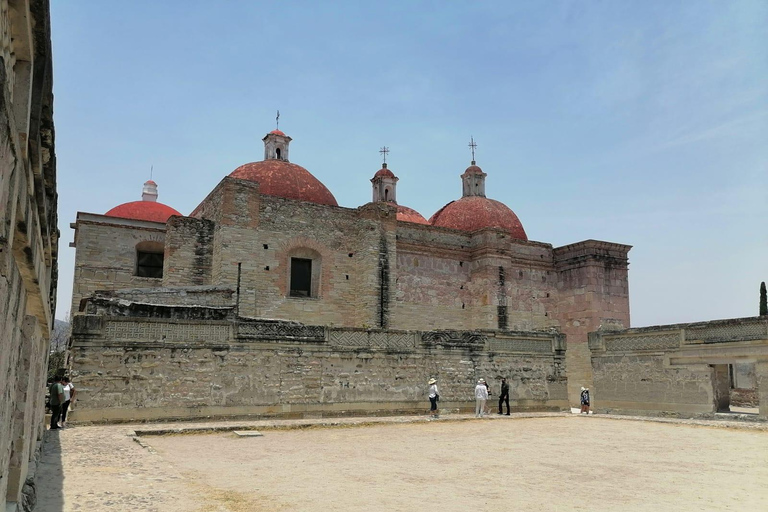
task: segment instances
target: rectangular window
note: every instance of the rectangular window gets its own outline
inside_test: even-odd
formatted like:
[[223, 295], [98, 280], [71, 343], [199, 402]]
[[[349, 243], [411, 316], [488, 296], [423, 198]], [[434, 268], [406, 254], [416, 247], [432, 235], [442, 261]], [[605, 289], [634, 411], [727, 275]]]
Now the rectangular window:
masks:
[[163, 278], [163, 259], [164, 255], [161, 253], [154, 253], [137, 251], [137, 271], [136, 275], [140, 277], [157, 278]]
[[311, 297], [311, 285], [312, 263], [312, 259], [291, 258], [290, 296], [301, 297]]

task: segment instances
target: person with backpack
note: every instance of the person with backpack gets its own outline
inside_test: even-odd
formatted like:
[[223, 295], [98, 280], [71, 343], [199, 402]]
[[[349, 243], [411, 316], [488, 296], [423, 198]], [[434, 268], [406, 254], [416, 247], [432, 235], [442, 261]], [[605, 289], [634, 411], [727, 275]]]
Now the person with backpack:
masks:
[[56, 375], [49, 389], [50, 397], [51, 419], [50, 426], [50, 430], [60, 429], [58, 424], [61, 413], [63, 402], [64, 404], [65, 399], [63, 387], [61, 383], [61, 377]]
[[581, 393], [580, 397], [581, 405], [581, 409], [580, 413], [584, 413], [589, 414], [590, 402], [590, 398], [589, 389], [585, 387], [581, 387]]

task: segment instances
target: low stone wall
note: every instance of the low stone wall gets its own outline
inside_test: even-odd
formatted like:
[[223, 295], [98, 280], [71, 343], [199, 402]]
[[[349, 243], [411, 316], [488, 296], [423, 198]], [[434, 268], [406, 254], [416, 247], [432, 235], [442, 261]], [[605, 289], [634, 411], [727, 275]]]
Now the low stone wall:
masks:
[[507, 377], [511, 390], [511, 406], [517, 410], [560, 410], [568, 407], [564, 367], [564, 337], [558, 333], [479, 331], [383, 331], [331, 328], [280, 321], [245, 319], [201, 320], [188, 311], [182, 319], [89, 315], [75, 317], [73, 327], [73, 371], [79, 399], [72, 417], [73, 421], [118, 421], [248, 416], [275, 416], [292, 417], [355, 414], [425, 413], [428, 408], [427, 380], [437, 376], [442, 408], [466, 411], [474, 407], [474, 385], [481, 376], [490, 382], [496, 400], [501, 377]]
[[229, 287], [207, 286], [190, 286], [184, 287], [133, 288], [116, 290], [107, 290], [97, 291], [89, 300], [99, 299], [118, 300], [132, 303], [162, 305], [204, 306], [219, 307], [230, 307], [235, 305], [236, 299], [235, 291]]
[[[599, 331], [588, 334], [594, 385], [591, 391], [593, 409], [599, 412], [670, 414], [683, 416], [704, 415], [728, 409], [730, 383], [727, 365], [733, 363], [756, 363], [760, 369], [768, 362], [768, 319], [758, 317], [687, 324], [681, 324], [612, 331]], [[768, 416], [767, 404], [762, 404], [760, 415]]]

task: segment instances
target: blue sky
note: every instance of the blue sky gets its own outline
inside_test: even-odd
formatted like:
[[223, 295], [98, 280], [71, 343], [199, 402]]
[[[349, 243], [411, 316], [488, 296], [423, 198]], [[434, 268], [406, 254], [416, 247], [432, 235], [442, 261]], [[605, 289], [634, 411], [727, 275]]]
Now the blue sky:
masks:
[[280, 128], [292, 137], [291, 161], [307, 168], [333, 192], [341, 206], [356, 207], [371, 200], [370, 178], [380, 167], [379, 147], [389, 146], [389, 167], [399, 176], [398, 201], [428, 216], [462, 194], [459, 176], [470, 163], [469, 136], [477, 140], [477, 162], [487, 174], [487, 195], [508, 205], [520, 218], [530, 239], [560, 246], [589, 238], [634, 245], [629, 257], [632, 326], [757, 315], [759, 282], [768, 280], [768, 1], [507, 2], [297, 2], [194, 1], [54, 2], [52, 8], [56, 142], [61, 233], [58, 318], [65, 318], [70, 301], [75, 249], [68, 248], [77, 211], [103, 213], [119, 203], [138, 200], [152, 165], [162, 201], [187, 215], [223, 177], [242, 164], [263, 159], [262, 137], [274, 127], [275, 110], [281, 110]]

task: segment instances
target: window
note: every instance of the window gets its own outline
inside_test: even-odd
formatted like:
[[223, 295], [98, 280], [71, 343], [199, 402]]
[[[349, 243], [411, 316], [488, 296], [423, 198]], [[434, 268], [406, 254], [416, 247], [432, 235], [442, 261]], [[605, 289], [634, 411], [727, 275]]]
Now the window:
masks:
[[290, 292], [290, 296], [299, 297], [308, 297], [312, 296], [311, 292], [312, 286], [312, 260], [303, 258], [291, 258]]
[[164, 243], [153, 241], [143, 241], [136, 244], [136, 260], [135, 275], [139, 277], [154, 278], [163, 278]]
[[137, 270], [136, 274], [138, 277], [159, 278], [163, 278], [163, 253], [145, 252], [137, 249]]

